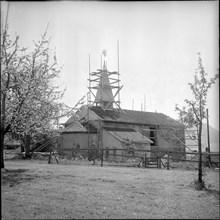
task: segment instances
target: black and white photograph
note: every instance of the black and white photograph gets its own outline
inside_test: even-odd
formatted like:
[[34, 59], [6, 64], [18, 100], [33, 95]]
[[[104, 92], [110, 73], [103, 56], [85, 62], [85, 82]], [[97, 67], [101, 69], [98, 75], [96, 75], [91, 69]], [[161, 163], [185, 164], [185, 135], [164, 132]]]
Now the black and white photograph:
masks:
[[1, 220], [22, 219], [220, 219], [219, 165], [220, 161], [219, 146], [219, 1], [108, 1], [70, 0], [68, 1], [0, 1], [1, 19], [1, 78], [1, 107]]

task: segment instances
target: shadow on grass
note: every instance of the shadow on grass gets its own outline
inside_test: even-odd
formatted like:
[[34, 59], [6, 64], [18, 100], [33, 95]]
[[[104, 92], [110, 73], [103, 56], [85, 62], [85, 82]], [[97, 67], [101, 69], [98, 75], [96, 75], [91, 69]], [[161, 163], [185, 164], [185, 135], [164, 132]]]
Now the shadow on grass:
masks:
[[218, 190], [210, 189], [205, 189], [205, 190], [208, 194], [213, 195], [220, 200], [220, 192]]
[[210, 188], [213, 186], [209, 184], [207, 186], [204, 181], [202, 183], [198, 183], [198, 182], [199, 181], [195, 180], [193, 181], [189, 184], [189, 188], [190, 187], [197, 191], [202, 191], [206, 192], [207, 197], [208, 196], [211, 195], [215, 197], [220, 200], [220, 194], [219, 190], [214, 189]]
[[12, 187], [21, 183], [25, 182], [32, 181], [37, 178], [37, 175], [29, 174], [25, 173], [30, 170], [28, 169], [12, 169], [8, 170], [4, 170], [6, 171], [1, 173], [2, 181], [1, 180], [2, 185], [10, 185], [8, 186]]

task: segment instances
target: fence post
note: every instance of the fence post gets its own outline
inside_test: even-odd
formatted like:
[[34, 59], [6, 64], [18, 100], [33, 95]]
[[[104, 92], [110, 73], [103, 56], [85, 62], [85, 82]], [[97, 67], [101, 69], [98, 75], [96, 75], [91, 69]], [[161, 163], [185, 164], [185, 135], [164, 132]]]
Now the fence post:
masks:
[[74, 155], [74, 148], [72, 148], [72, 158]]
[[101, 151], [101, 167], [103, 167], [103, 148]]
[[167, 155], [167, 170], [169, 170], [169, 164], [170, 160], [169, 155], [170, 157], [169, 153], [170, 154], [168, 150]]
[[146, 169], [146, 152], [145, 154], [144, 161], [145, 165], [144, 165]]
[[49, 165], [51, 162], [52, 150], [53, 149], [50, 149], [50, 153], [48, 163]]
[[158, 157], [158, 168], [161, 168], [161, 157]]

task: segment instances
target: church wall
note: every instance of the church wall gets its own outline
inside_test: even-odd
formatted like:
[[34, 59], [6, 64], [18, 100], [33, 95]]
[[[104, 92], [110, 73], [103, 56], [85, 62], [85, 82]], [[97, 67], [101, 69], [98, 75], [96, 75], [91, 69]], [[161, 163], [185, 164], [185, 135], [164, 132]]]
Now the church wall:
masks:
[[[180, 127], [174, 126], [163, 125], [157, 126], [157, 131], [151, 132], [150, 129], [155, 129], [156, 131], [156, 125], [141, 125], [137, 124], [121, 123], [108, 122], [104, 122], [104, 126], [108, 127], [117, 128], [131, 128], [144, 135], [153, 141], [154, 141], [154, 145], [153, 143], [151, 147], [153, 149], [154, 146], [158, 146], [161, 149], [170, 149], [176, 151], [180, 151], [185, 152], [185, 147], [183, 143], [185, 143], [185, 136], [184, 129], [181, 125]], [[171, 154], [172, 159], [185, 157], [185, 155], [183, 154]], [[171, 131], [175, 134], [176, 138], [167, 131]]]
[[[88, 148], [88, 133], [63, 133], [60, 138], [58, 146], [58, 150], [60, 154], [65, 154], [63, 155], [71, 156], [72, 154], [72, 152], [68, 150], [69, 151], [62, 150], [66, 148], [71, 149], [76, 149], [76, 148], [80, 149], [84, 148]], [[90, 134], [89, 137], [90, 137], [90, 141], [97, 145], [97, 135], [95, 134]], [[86, 156], [87, 156], [87, 151], [80, 151], [80, 154]]]
[[[150, 144], [155, 146], [149, 147], [154, 150], [164, 149], [169, 149], [174, 150], [181, 151], [185, 152], [185, 147], [181, 142], [176, 139], [171, 137], [173, 136], [167, 131], [171, 130], [181, 141], [185, 142], [184, 137], [184, 130], [182, 127], [162, 126], [157, 126], [157, 133], [155, 134], [157, 138], [155, 144]], [[88, 133], [63, 133], [60, 139], [58, 146], [60, 146], [61, 152], [67, 155], [72, 155], [72, 151], [62, 151], [62, 148], [68, 148], [72, 149], [78, 146], [81, 148], [88, 148]], [[102, 121], [103, 127], [109, 127], [117, 129], [118, 128], [129, 128], [133, 129], [149, 138], [153, 140], [151, 136], [150, 128], [153, 128], [153, 126], [143, 125], [124, 123], [110, 122]], [[103, 129], [103, 148], [109, 148], [114, 149], [127, 148], [124, 142], [122, 142], [108, 132]], [[98, 148], [102, 145], [100, 140], [98, 144], [98, 134], [90, 134], [90, 147], [92, 143]], [[90, 121], [99, 131], [100, 121]], [[184, 157], [184, 155], [178, 154], [174, 154], [170, 156], [175, 159], [176, 158]], [[123, 158], [111, 156], [110, 159], [113, 160], [117, 159], [121, 161]], [[135, 149], [143, 149], [146, 147], [140, 145], [140, 147], [137, 143]], [[125, 154], [125, 151], [116, 151], [117, 154]], [[116, 152], [111, 151], [110, 154], [114, 154]], [[150, 157], [155, 155], [153, 153]]]
[[[115, 149], [127, 149], [126, 151], [122, 150], [116, 150], [116, 154], [113, 149], [108, 153], [110, 154], [114, 154], [128, 156], [132, 156], [132, 149], [137, 150], [150, 150], [150, 144], [142, 143], [136, 143], [128, 144], [119, 140], [107, 131], [104, 130], [103, 133], [103, 146], [104, 148]], [[110, 161], [121, 161], [119, 162], [125, 161], [129, 158], [127, 157], [123, 157], [110, 155], [109, 158]], [[135, 155], [138, 156], [144, 156], [145, 153], [141, 152], [135, 152]], [[148, 157], [152, 157], [150, 153], [146, 153], [147, 158]]]
[[[116, 149], [123, 149], [123, 147], [122, 142], [112, 135], [107, 131], [103, 130], [103, 148]], [[113, 154], [113, 155], [109, 155], [109, 160], [112, 161], [120, 161], [124, 158], [119, 156], [114, 156], [115, 153], [116, 154], [123, 155], [123, 151], [119, 150], [111, 150], [110, 149], [109, 154]]]

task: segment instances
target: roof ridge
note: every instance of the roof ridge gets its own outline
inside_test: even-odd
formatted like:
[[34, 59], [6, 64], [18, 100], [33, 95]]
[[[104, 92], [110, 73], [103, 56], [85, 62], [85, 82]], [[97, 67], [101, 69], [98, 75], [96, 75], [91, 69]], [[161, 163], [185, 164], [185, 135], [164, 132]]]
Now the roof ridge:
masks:
[[149, 113], [158, 114], [162, 114], [164, 113], [158, 112], [146, 111], [136, 110], [126, 109], [122, 109], [125, 111], [130, 111], [144, 113]]

